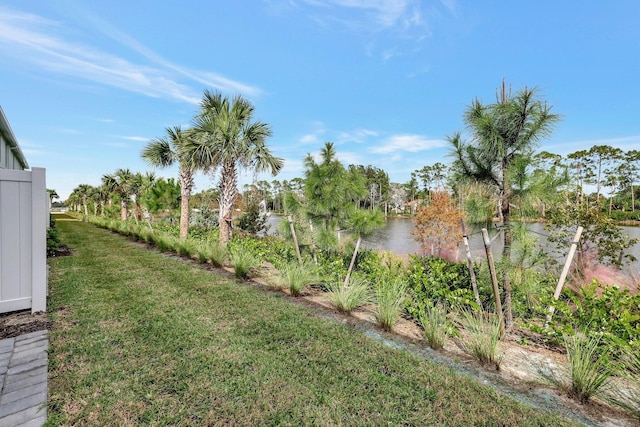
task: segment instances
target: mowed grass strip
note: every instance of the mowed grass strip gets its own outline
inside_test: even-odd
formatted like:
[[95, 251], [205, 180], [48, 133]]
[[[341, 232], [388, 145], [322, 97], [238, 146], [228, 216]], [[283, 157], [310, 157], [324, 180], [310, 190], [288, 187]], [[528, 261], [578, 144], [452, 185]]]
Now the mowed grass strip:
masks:
[[346, 326], [316, 317], [312, 311], [289, 303], [283, 298], [139, 247], [125, 238], [81, 222], [58, 222], [63, 242], [73, 248], [73, 256], [51, 259], [49, 308], [53, 324], [50, 336], [50, 396], [48, 425], [492, 425], [570, 425], [566, 420], [529, 409], [449, 370], [404, 352], [389, 349]]

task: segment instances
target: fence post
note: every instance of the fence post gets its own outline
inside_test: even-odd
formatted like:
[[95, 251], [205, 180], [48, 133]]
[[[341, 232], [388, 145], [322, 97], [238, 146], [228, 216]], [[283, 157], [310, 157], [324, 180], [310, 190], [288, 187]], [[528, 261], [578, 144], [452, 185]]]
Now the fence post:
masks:
[[31, 181], [32, 237], [32, 276], [31, 309], [32, 313], [46, 310], [47, 280], [46, 247], [46, 234], [48, 214], [48, 208], [46, 192], [46, 169], [34, 167], [31, 172]]

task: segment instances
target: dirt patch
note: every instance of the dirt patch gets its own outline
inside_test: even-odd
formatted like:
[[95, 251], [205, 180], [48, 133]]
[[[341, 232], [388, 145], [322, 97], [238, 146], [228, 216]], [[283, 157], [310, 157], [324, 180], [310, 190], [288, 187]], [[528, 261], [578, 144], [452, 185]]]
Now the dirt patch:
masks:
[[67, 245], [61, 244], [58, 248], [53, 254], [49, 255], [49, 257], [59, 257], [68, 256], [72, 254], [72, 251]]
[[29, 311], [21, 311], [17, 312], [7, 313], [0, 315], [0, 339], [16, 337], [27, 333], [49, 329], [51, 325], [46, 313], [42, 312], [33, 314]]

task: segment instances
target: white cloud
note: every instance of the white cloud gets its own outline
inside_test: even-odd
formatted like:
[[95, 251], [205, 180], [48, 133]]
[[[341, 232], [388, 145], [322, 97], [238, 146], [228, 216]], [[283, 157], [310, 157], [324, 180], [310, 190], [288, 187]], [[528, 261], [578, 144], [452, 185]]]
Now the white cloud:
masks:
[[347, 131], [339, 132], [336, 137], [336, 142], [343, 143], [349, 142], [362, 143], [369, 137], [375, 137], [380, 134], [376, 131], [365, 129], [357, 129], [353, 131]]
[[[73, 77], [154, 97], [168, 98], [197, 105], [200, 100], [199, 86], [205, 85], [224, 90], [236, 91], [252, 95], [261, 93], [259, 89], [211, 72], [189, 70], [162, 58], [133, 39], [103, 23], [92, 27], [103, 31], [124, 46], [132, 49], [154, 64], [133, 63], [109, 52], [105, 52], [87, 45], [66, 40], [61, 35], [67, 30], [60, 23], [48, 20], [36, 15], [16, 11], [0, 6], [0, 59], [4, 58], [15, 64], [26, 64], [59, 74]], [[198, 89], [177, 80], [178, 76], [197, 83]]]
[[429, 139], [421, 135], [404, 134], [402, 135], [395, 135], [390, 137], [381, 145], [372, 148], [370, 151], [374, 153], [384, 154], [389, 153], [396, 153], [400, 151], [416, 153], [415, 152], [427, 151], [433, 149], [447, 146], [447, 142], [439, 139]]
[[135, 136], [121, 136], [122, 139], [133, 141], [146, 142], [150, 140], [151, 139], [147, 137]]

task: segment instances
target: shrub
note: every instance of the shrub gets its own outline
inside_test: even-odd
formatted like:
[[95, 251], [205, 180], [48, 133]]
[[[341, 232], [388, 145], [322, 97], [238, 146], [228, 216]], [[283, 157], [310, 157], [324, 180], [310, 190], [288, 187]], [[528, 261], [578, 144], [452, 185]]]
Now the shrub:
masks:
[[371, 291], [368, 282], [362, 278], [357, 276], [351, 278], [350, 282], [345, 286], [342, 281], [338, 282], [333, 282], [329, 286], [329, 290], [327, 294], [328, 299], [334, 304], [339, 311], [348, 313], [362, 306], [369, 304], [372, 300]]
[[414, 319], [418, 317], [421, 305], [428, 301], [437, 304], [443, 304], [456, 307], [476, 307], [470, 280], [469, 271], [465, 264], [449, 262], [440, 258], [430, 257], [420, 257], [412, 256], [409, 270], [407, 274], [407, 287], [411, 300], [407, 307], [407, 311]]
[[53, 217], [50, 217], [50, 225], [47, 230], [46, 237], [46, 252], [48, 257], [54, 256], [59, 249], [60, 245], [60, 238], [59, 233], [55, 225], [55, 221]]
[[598, 351], [600, 337], [588, 337], [578, 334], [565, 338], [565, 346], [569, 363], [570, 385], [567, 387], [570, 395], [583, 403], [587, 402], [591, 397], [600, 394], [607, 389], [610, 383], [610, 378], [614, 370], [613, 365], [606, 354]]
[[502, 357], [500, 351], [499, 345], [502, 329], [502, 317], [478, 311], [472, 311], [466, 310], [462, 312], [462, 322], [465, 332], [467, 332], [466, 341], [464, 344], [466, 351], [479, 361], [481, 365], [493, 365], [499, 371]]
[[406, 297], [406, 285], [399, 279], [389, 281], [383, 281], [376, 290], [376, 302], [377, 304], [376, 317], [378, 324], [386, 330], [391, 330], [402, 314]]
[[456, 329], [447, 317], [447, 311], [444, 306], [440, 305], [424, 304], [420, 309], [418, 313], [418, 320], [424, 332], [426, 341], [431, 348], [435, 350], [442, 349], [447, 339], [452, 336]]

